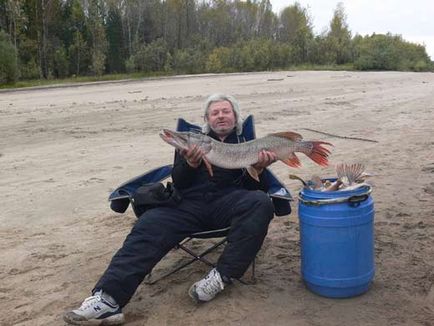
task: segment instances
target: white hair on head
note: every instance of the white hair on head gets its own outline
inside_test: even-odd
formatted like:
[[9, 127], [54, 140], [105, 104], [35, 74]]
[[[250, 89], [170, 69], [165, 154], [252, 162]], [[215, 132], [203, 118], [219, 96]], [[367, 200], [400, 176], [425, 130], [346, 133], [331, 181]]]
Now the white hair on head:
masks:
[[202, 133], [209, 133], [211, 129], [207, 121], [208, 110], [211, 104], [215, 102], [226, 101], [231, 103], [236, 120], [236, 131], [237, 135], [241, 135], [243, 127], [243, 119], [241, 115], [241, 111], [239, 107], [238, 101], [232, 96], [223, 94], [216, 93], [209, 96], [206, 101], [204, 105], [204, 117], [205, 123], [202, 127]]

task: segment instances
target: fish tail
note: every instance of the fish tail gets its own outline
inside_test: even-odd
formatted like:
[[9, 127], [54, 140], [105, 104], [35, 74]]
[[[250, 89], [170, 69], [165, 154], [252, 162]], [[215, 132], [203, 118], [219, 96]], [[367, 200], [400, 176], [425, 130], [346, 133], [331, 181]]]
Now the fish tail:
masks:
[[328, 166], [328, 157], [331, 152], [329, 152], [331, 151], [322, 145], [326, 145], [333, 146], [333, 145], [327, 142], [319, 141], [312, 141], [312, 148], [310, 152], [305, 154], [316, 163], [321, 166]]

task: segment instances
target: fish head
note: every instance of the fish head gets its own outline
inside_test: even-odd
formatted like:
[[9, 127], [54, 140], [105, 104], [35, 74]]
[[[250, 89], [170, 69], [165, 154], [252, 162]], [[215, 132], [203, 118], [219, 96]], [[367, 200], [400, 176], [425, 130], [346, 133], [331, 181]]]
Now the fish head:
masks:
[[188, 147], [188, 133], [184, 132], [177, 132], [167, 129], [163, 129], [159, 134], [162, 139], [168, 144], [173, 146], [178, 149], [187, 149]]
[[195, 144], [198, 147], [206, 154], [211, 151], [211, 138], [205, 134], [190, 132], [180, 132], [174, 131], [167, 129], [163, 129], [159, 134], [162, 139], [167, 143], [171, 145], [180, 150], [186, 150]]

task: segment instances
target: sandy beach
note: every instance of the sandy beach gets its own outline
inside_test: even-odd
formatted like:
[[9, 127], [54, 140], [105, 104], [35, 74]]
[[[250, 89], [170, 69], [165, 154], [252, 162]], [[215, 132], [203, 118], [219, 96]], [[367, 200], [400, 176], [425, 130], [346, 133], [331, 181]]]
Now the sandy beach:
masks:
[[[334, 144], [330, 167], [321, 168], [300, 154], [303, 167], [293, 170], [279, 161], [271, 168], [296, 198], [302, 184], [287, 177], [290, 172], [308, 180], [313, 175], [334, 176], [334, 165], [341, 162], [361, 162], [372, 175], [373, 197], [375, 204], [375, 251], [376, 273], [372, 286], [367, 293], [351, 299], [331, 299], [318, 296], [306, 289], [300, 274], [299, 224], [296, 199], [292, 204], [293, 212], [288, 216], [274, 218], [257, 260], [255, 284], [245, 285], [236, 282], [209, 304], [195, 305], [187, 295], [188, 287], [207, 272], [207, 266], [196, 263], [156, 285], [141, 285], [124, 311], [128, 325], [434, 325], [434, 73], [378, 72], [282, 72], [188, 76], [0, 92], [0, 192], [2, 196], [0, 219], [0, 325], [62, 325], [63, 310], [77, 307], [90, 291], [136, 220], [131, 209], [122, 215], [111, 212], [107, 197], [123, 181], [173, 160], [173, 149], [159, 138], [158, 131], [163, 128], [174, 128], [178, 117], [201, 124], [202, 104], [209, 94], [219, 92], [231, 94], [239, 100], [244, 116], [255, 115], [257, 137], [273, 132], [290, 130], [298, 132], [306, 139], [321, 139]], [[170, 253], [155, 269], [156, 273], [187, 258], [177, 251]], [[307, 129], [333, 134], [327, 136]], [[373, 142], [342, 137], [362, 138]]]

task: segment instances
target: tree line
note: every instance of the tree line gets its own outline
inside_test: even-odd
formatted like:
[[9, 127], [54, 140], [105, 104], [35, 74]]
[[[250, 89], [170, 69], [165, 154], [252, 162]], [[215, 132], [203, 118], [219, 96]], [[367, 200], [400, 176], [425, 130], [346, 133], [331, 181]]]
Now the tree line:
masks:
[[405, 41], [401, 36], [391, 34], [353, 35], [346, 21], [345, 11], [342, 3], [338, 3], [327, 29], [318, 35], [314, 35], [312, 21], [308, 9], [297, 3], [287, 6], [278, 14], [273, 13], [269, 0], [106, 0], [0, 0], [0, 83], [31, 79], [47, 79], [132, 72], [169, 74], [176, 73], [255, 71], [287, 68], [298, 65], [348, 65], [352, 68], [362, 70], [402, 70], [425, 71], [434, 68], [424, 46]]

